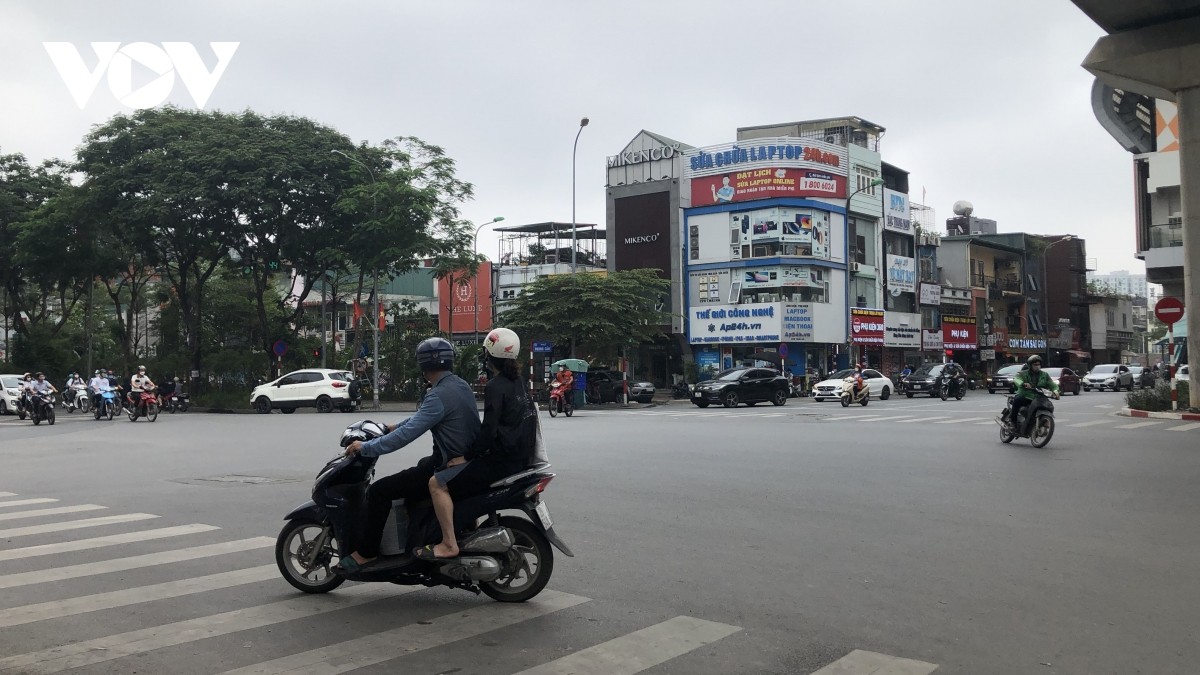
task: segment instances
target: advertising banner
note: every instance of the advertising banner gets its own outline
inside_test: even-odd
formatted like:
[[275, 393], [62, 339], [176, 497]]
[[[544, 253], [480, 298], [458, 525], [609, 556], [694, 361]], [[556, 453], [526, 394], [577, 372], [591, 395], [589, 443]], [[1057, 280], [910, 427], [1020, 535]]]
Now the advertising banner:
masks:
[[691, 184], [692, 206], [696, 207], [779, 197], [811, 197], [844, 198], [846, 194], [846, 177], [823, 170], [775, 167], [760, 168], [693, 178]]
[[922, 345], [921, 316], [915, 313], [909, 313], [885, 311], [884, 321], [885, 327], [885, 336], [884, 345], [890, 347], [920, 349]]
[[944, 347], [943, 334], [942, 330], [935, 331], [929, 330], [922, 330], [922, 351], [941, 351]]
[[1046, 339], [1041, 337], [1036, 337], [1024, 335], [1014, 335], [1008, 337], [1008, 346], [1009, 350], [1045, 352], [1047, 346]]
[[885, 329], [883, 309], [851, 308], [851, 341], [856, 344], [864, 344], [883, 345]]
[[750, 268], [743, 271], [743, 288], [748, 289], [778, 287], [808, 287], [823, 288], [825, 271], [819, 268], [792, 266], [769, 266], [758, 268]]
[[730, 270], [710, 270], [712, 271], [694, 272], [689, 274], [690, 287], [689, 291], [692, 304], [725, 304], [729, 302], [728, 296], [730, 287], [731, 274]]
[[927, 305], [940, 306], [941, 294], [941, 286], [936, 284], [922, 283], [920, 287], [920, 304]]
[[978, 350], [976, 317], [969, 317], [945, 315], [942, 318], [944, 341], [945, 349], [962, 350]]
[[916, 293], [916, 264], [914, 258], [888, 254], [886, 258], [887, 270], [887, 284], [888, 290], [893, 296], [905, 292]]
[[474, 332], [477, 318], [480, 333], [490, 331], [492, 314], [491, 262], [481, 262], [476, 276], [467, 275], [461, 276], [453, 275], [453, 290], [450, 275], [438, 281], [439, 307], [439, 329], [448, 333]]
[[985, 361], [993, 361], [996, 357], [996, 353], [994, 349], [980, 349], [980, 360]]
[[884, 230], [910, 235], [914, 235], [911, 219], [908, 195], [884, 188], [883, 193], [883, 202], [885, 211]]
[[704, 307], [693, 307], [689, 309], [689, 339], [692, 344], [709, 343], [713, 344], [734, 343], [781, 342], [781, 312], [777, 303], [752, 303], [754, 304], [720, 305]]
[[812, 342], [814, 338], [814, 325], [813, 308], [811, 303], [784, 303], [782, 324], [783, 340], [791, 342]]

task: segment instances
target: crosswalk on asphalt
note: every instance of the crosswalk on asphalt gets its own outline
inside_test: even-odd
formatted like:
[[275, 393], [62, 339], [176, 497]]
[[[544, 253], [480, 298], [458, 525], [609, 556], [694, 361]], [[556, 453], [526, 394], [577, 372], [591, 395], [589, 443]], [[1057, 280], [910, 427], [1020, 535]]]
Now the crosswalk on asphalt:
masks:
[[[36, 524], [0, 529], [0, 589], [25, 593], [0, 597], [0, 675], [56, 673], [95, 665], [93, 672], [154, 672], [153, 655], [201, 641], [247, 633], [268, 659], [248, 664], [260, 650], [222, 654], [223, 660], [207, 661], [204, 648], [194, 649], [196, 664], [177, 663], [179, 672], [212, 672], [211, 663], [228, 674], [341, 673], [383, 664], [399, 670], [417, 654], [446, 647], [466, 649], [455, 644], [594, 602], [588, 597], [548, 589], [524, 604], [506, 604], [483, 599], [454, 603], [451, 611], [429, 618], [436, 600], [406, 623], [377, 626], [377, 617], [333, 613], [370, 604], [398, 615], [411, 608], [396, 600], [405, 596], [435, 593], [423, 587], [349, 583], [326, 595], [299, 594], [286, 587], [272, 558], [273, 537], [254, 537], [199, 543], [189, 538], [221, 532], [219, 526], [197, 523], [149, 527], [158, 516], [144, 513], [120, 514], [70, 521], [75, 512], [107, 508], [96, 504], [33, 508], [58, 502], [56, 498], [0, 492], [0, 512], [7, 521], [35, 520]], [[599, 643], [556, 647], [551, 657], [525, 657], [526, 662], [504, 670], [522, 675], [635, 674], [662, 665], [743, 632], [742, 627], [689, 616], [675, 616]], [[866, 675], [870, 673], [928, 675], [937, 665], [856, 649], [816, 672], [820, 675]], [[351, 638], [305, 649], [284, 638], [314, 627], [282, 629], [282, 623], [325, 621], [338, 628], [350, 623], [363, 632]], [[173, 564], [214, 559], [233, 567], [221, 557], [246, 552], [272, 562], [196, 576]], [[168, 615], [155, 625], [145, 604], [167, 600], [205, 612], [199, 616]], [[122, 547], [154, 542], [178, 547], [139, 555], [121, 555]], [[89, 562], [55, 565], [51, 556], [83, 552], [107, 557]], [[258, 605], [236, 606], [238, 597], [253, 598], [258, 587], [266, 589]], [[22, 546], [21, 538], [50, 534], [59, 539]], [[29, 559], [49, 560], [50, 566], [12, 568]], [[156, 572], [140, 586], [137, 574], [150, 568]], [[135, 528], [95, 534], [94, 527]], [[49, 600], [61, 588], [75, 596]], [[72, 619], [79, 619], [78, 635], [72, 638]], [[512, 644], [518, 658], [526, 645]], [[166, 572], [182, 578], [162, 580]], [[134, 572], [115, 579], [111, 574]], [[26, 644], [33, 635], [41, 641]]]
[[[695, 420], [726, 420], [732, 418], [778, 419], [813, 419], [819, 416], [822, 422], [886, 423], [890, 424], [993, 425], [996, 415], [987, 416], [955, 417], [945, 415], [933, 415], [926, 412], [899, 414], [895, 409], [884, 412], [851, 412], [840, 414], [839, 409], [825, 410], [783, 411], [775, 407], [759, 411], [753, 409], [681, 410], [659, 410], [655, 409], [624, 411], [623, 414], [636, 417], [669, 418]], [[1169, 431], [1189, 431], [1200, 429], [1200, 423], [1164, 419], [1127, 423], [1128, 418], [1108, 415], [1103, 415], [1090, 419], [1081, 420], [1070, 416], [1055, 417], [1059, 427], [1087, 428], [1099, 427], [1123, 430], [1150, 429]]]

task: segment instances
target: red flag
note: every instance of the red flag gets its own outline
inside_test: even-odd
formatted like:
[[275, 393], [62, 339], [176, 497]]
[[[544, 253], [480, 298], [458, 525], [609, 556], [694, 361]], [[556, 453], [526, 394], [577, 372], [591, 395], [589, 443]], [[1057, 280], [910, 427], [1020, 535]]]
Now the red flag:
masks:
[[353, 303], [353, 326], [357, 327], [363, 315], [363, 312], [360, 304], [357, 299]]
[[381, 302], [377, 307], [378, 321], [378, 327], [379, 331], [386, 331], [386, 314], [384, 306]]

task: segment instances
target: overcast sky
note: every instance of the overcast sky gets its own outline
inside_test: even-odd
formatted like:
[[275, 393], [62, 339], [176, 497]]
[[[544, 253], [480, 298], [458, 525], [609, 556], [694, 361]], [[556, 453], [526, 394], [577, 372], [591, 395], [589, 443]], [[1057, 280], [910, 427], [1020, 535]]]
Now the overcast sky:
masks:
[[[883, 159], [911, 172], [910, 193], [919, 202], [922, 186], [943, 224], [955, 200], [971, 200], [979, 217], [997, 219], [1001, 232], [1072, 233], [1084, 238], [1101, 271], [1145, 269], [1134, 253], [1131, 157], [1098, 125], [1089, 106], [1090, 76], [1078, 65], [1102, 32], [1068, 0], [951, 0], [824, 2], [801, 0], [510, 1], [466, 0], [340, 3], [281, 0], [180, 2], [0, 2], [0, 153], [23, 152], [33, 160], [70, 156], [90, 127], [125, 109], [103, 79], [83, 111], [77, 107], [42, 42], [75, 42], [89, 68], [97, 62], [87, 42], [192, 42], [210, 68], [216, 63], [209, 41], [241, 43], [205, 107], [303, 115], [336, 127], [357, 141], [411, 134], [444, 147], [477, 191], [463, 213], [477, 223], [504, 215], [505, 225], [571, 219], [571, 149], [580, 116], [592, 119], [579, 141], [577, 220], [604, 223], [605, 160], [644, 128], [696, 146], [734, 141], [736, 127], [852, 114], [884, 126]], [[170, 101], [195, 106], [186, 88], [177, 82]], [[479, 247], [494, 256], [495, 247], [485, 233]]]

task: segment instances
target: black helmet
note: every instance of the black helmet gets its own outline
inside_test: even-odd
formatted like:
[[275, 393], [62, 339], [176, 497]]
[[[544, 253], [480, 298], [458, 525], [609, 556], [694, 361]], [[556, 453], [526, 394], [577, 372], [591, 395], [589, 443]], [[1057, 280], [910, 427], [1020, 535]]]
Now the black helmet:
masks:
[[1027, 359], [1027, 364], [1031, 366], [1035, 364], [1035, 363], [1040, 366], [1042, 362], [1040, 355], [1034, 354]]
[[416, 348], [416, 363], [422, 371], [437, 370], [451, 370], [454, 364], [455, 350], [451, 342], [439, 337], [435, 337], [424, 340]]

